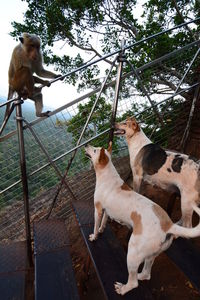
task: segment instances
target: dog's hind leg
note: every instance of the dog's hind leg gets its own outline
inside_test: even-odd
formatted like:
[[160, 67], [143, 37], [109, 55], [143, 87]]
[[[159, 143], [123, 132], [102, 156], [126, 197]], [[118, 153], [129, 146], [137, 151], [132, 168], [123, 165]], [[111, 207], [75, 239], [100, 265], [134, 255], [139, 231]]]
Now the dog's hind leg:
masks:
[[138, 273], [138, 280], [150, 280], [151, 274], [151, 269], [153, 264], [156, 257], [156, 255], [145, 259], [144, 267], [143, 268], [141, 273]]
[[132, 233], [128, 247], [127, 260], [128, 274], [129, 272], [128, 280], [126, 284], [121, 284], [123, 283], [116, 282], [114, 286], [115, 286], [115, 291], [119, 294], [123, 295], [127, 293], [129, 291], [137, 287], [138, 285], [138, 270], [139, 266], [144, 259], [140, 254], [142, 253], [142, 250], [140, 248], [140, 242], [138, 238], [136, 243], [134, 240], [134, 237]]
[[192, 200], [197, 198], [190, 195], [192, 194], [188, 195], [184, 193], [185, 194], [181, 194], [181, 207], [182, 217], [181, 219], [183, 228], [184, 227], [191, 228], [192, 226], [192, 219], [193, 211], [192, 204], [194, 200]]

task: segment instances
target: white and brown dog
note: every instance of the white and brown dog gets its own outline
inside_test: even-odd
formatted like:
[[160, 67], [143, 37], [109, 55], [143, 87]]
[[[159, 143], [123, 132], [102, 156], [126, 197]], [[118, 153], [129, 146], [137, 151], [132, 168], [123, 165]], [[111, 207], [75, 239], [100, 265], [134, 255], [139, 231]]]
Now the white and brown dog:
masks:
[[[111, 149], [97, 148], [88, 145], [85, 149], [87, 155], [93, 163], [96, 174], [96, 184], [94, 196], [95, 217], [94, 233], [89, 236], [89, 240], [93, 241], [97, 239], [99, 232], [103, 232], [106, 225], [106, 221], [108, 216], [112, 219], [133, 229], [128, 246], [127, 262], [129, 275], [128, 282], [124, 284], [117, 282], [115, 284], [115, 289], [117, 293], [123, 295], [132, 289], [138, 287], [138, 280], [146, 280], [150, 279], [151, 268], [155, 258], [157, 256], [171, 245], [174, 235], [188, 238], [200, 236], [200, 223], [195, 228], [185, 228], [173, 223], [165, 211], [159, 206], [147, 198], [130, 189], [122, 180], [116, 170], [111, 160]], [[142, 272], [138, 273], [139, 266], [144, 260], [144, 266]], [[200, 216], [200, 210], [195, 204], [194, 209]]]
[[181, 222], [184, 227], [192, 227], [192, 221], [193, 207], [198, 205], [200, 202], [200, 164], [196, 162], [187, 155], [164, 150], [159, 145], [152, 143], [150, 139], [147, 137], [134, 118], [128, 118], [125, 122], [119, 123], [115, 125], [115, 134], [120, 135], [124, 135], [126, 138], [128, 146], [130, 158], [130, 163], [133, 175], [133, 189], [139, 193], [142, 180], [149, 182], [150, 184], [154, 184], [165, 189], [170, 189], [174, 186], [179, 189], [181, 196], [181, 207], [182, 217]]

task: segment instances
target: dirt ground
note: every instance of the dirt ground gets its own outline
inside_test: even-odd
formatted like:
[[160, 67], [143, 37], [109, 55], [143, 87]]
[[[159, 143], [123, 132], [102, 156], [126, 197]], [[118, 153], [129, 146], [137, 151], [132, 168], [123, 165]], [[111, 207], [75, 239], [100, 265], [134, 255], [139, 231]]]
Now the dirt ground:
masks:
[[[146, 283], [152, 291], [155, 300], [175, 300], [179, 299], [184, 300], [200, 300], [200, 294], [192, 285], [188, 279], [167, 256], [164, 252], [155, 260], [152, 270], [151, 280]], [[69, 232], [71, 232], [70, 236], [71, 242], [71, 253], [77, 282], [81, 300], [100, 300], [104, 299], [95, 271], [91, 262], [88, 273], [86, 269], [89, 259], [87, 250], [83, 239], [80, 232], [79, 227], [74, 219], [70, 224]], [[126, 252], [127, 252], [128, 236], [128, 229], [125, 227], [113, 221], [109, 221], [111, 227], [117, 236]], [[167, 205], [166, 196], [168, 200], [170, 195], [166, 195], [163, 191], [159, 191], [159, 202], [155, 198], [155, 192], [145, 186], [143, 193], [146, 194], [161, 205], [163, 208], [167, 209]], [[173, 211], [172, 218], [174, 222], [180, 219], [180, 202], [178, 196]], [[200, 237], [194, 241], [200, 247]]]

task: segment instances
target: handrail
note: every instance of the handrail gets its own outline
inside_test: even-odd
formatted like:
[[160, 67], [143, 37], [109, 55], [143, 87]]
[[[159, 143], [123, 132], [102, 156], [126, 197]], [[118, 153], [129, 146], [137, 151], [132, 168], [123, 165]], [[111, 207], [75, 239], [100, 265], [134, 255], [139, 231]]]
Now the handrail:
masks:
[[[200, 40], [196, 40], [179, 49], [173, 51], [167, 54], [163, 55], [163, 56], [152, 61], [140, 67], [135, 69], [136, 72], [139, 73], [147, 69], [156, 65], [164, 60], [165, 60], [172, 57], [178, 53], [188, 49], [195, 45], [200, 44]], [[50, 117], [62, 111], [63, 110], [68, 108], [73, 105], [78, 103], [87, 98], [88, 98], [93, 95], [100, 91], [101, 87], [99, 87], [95, 89], [73, 100], [50, 112], [49, 115]], [[0, 142], [7, 140], [9, 138], [17, 133], [17, 132], [18, 131], [14, 130], [3, 136], [0, 136]], [[39, 123], [43, 120], [49, 117], [42, 117], [36, 119], [29, 123], [31, 127]], [[133, 70], [121, 76], [123, 81], [124, 80], [133, 74]], [[107, 88], [115, 85], [115, 79], [105, 85], [105, 88]], [[24, 131], [25, 129], [26, 131], [27, 127], [25, 124], [23, 127]]]
[[[86, 68], [108, 58], [112, 56], [120, 53], [121, 49], [118, 49], [99, 58], [95, 60], [88, 63], [86, 63], [79, 67], [63, 75], [52, 80], [50, 80], [50, 83], [53, 83], [58, 81], [59, 80], [63, 80], [64, 78], [69, 76]], [[182, 23], [176, 26], [157, 33], [149, 36], [124, 47], [124, 51], [125, 51], [131, 48], [149, 40], [159, 36], [163, 34], [174, 30], [195, 22], [200, 21], [200, 17], [197, 18], [189, 21], [188, 22]], [[0, 103], [0, 108], [8, 104], [17, 100], [17, 98], [12, 98], [14, 99], [9, 99], [9, 100], [1, 104]], [[39, 88], [44, 87], [44, 85], [40, 85]]]

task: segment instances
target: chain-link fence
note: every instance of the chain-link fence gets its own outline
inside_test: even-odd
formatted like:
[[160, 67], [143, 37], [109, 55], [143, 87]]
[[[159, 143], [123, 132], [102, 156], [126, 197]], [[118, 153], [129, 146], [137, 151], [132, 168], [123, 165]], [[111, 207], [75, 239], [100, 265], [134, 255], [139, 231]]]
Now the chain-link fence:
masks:
[[[31, 220], [44, 217], [48, 211], [57, 189], [57, 185], [60, 181], [70, 160], [77, 143], [94, 103], [98, 99], [96, 106], [86, 129], [66, 178], [68, 184], [77, 200], [91, 197], [94, 191], [95, 177], [90, 165], [84, 154], [83, 145], [89, 141], [93, 144], [107, 147], [114, 94], [114, 90], [117, 62], [101, 95], [98, 95], [100, 88], [80, 97], [51, 113], [50, 117], [31, 121], [26, 101], [23, 105], [24, 131], [26, 158], [30, 204], [30, 212]], [[133, 48], [129, 47], [125, 52], [121, 88], [117, 110], [117, 120], [121, 121], [128, 116], [135, 116], [150, 138], [164, 147], [180, 150], [195, 91], [198, 86], [198, 75], [196, 71], [199, 64], [199, 40], [181, 46], [172, 52], [141, 65], [135, 66], [129, 62], [129, 52]], [[15, 126], [15, 120], [11, 117], [0, 140], [0, 241], [6, 241], [12, 239], [24, 239], [24, 217], [17, 132]], [[113, 156], [118, 169], [125, 174], [129, 172], [129, 163], [126, 143], [123, 138], [114, 138]], [[72, 198], [64, 184], [55, 207], [53, 213], [68, 219], [72, 212], [70, 202]], [[0, 121], [3, 120], [4, 109], [0, 109]], [[156, 41], [157, 36], [145, 42], [152, 45], [152, 41]], [[142, 50], [142, 42], [136, 46]], [[115, 52], [111, 60], [114, 60], [117, 54]]]

